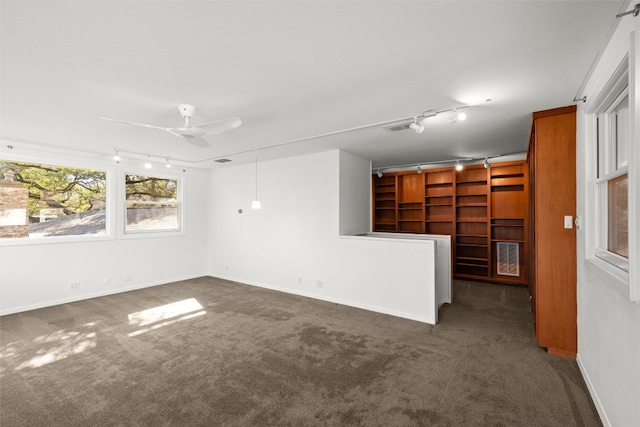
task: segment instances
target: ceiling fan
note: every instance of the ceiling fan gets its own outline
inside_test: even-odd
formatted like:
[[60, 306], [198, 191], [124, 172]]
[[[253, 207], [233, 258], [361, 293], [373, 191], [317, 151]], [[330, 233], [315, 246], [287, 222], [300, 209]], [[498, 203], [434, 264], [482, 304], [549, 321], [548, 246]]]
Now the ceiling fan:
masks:
[[184, 120], [184, 125], [181, 127], [169, 128], [143, 123], [122, 120], [104, 117], [101, 119], [112, 121], [119, 122], [136, 126], [162, 130], [166, 131], [174, 135], [184, 138], [186, 141], [199, 147], [209, 147], [210, 143], [201, 137], [204, 135], [216, 135], [236, 128], [240, 126], [242, 122], [239, 117], [234, 117], [205, 123], [195, 126], [190, 126], [190, 120], [197, 109], [193, 105], [181, 104], [177, 107]]

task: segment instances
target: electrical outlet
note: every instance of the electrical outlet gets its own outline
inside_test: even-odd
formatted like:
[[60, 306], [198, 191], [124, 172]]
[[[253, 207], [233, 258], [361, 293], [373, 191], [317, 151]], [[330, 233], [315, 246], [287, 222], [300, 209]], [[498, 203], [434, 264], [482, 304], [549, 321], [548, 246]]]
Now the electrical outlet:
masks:
[[302, 285], [302, 277], [298, 277], [297, 280], [298, 285]]
[[110, 276], [106, 276], [103, 278], [103, 282], [105, 286], [106, 285], [110, 284]]
[[125, 281], [128, 282], [131, 280], [131, 275], [132, 274], [128, 273], [126, 274], [125, 275]]
[[72, 281], [74, 282], [70, 282], [70, 290], [78, 290], [80, 285], [79, 281]]
[[321, 280], [317, 280], [316, 284], [317, 286], [317, 288], [324, 288], [324, 282]]

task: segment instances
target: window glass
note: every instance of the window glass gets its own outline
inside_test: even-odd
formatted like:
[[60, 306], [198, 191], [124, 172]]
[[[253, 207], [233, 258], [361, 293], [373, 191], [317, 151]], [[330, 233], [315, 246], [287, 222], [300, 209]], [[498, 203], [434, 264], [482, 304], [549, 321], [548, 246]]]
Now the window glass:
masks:
[[127, 174], [125, 182], [126, 197], [125, 204], [126, 214], [125, 231], [129, 233], [155, 231], [180, 231], [180, 207], [178, 190], [179, 184], [177, 179], [165, 178], [132, 174]]
[[608, 250], [626, 258], [629, 256], [628, 249], [628, 175], [624, 175], [608, 181], [608, 228], [607, 232], [608, 242]]
[[0, 238], [40, 238], [60, 236], [106, 235], [106, 172], [101, 170], [83, 169], [41, 164], [34, 164], [0, 160]]
[[615, 109], [614, 113], [615, 119], [615, 123], [613, 139], [615, 140], [615, 157], [616, 161], [615, 168], [616, 170], [628, 166], [629, 144], [629, 108], [629, 98], [627, 94], [620, 102]]

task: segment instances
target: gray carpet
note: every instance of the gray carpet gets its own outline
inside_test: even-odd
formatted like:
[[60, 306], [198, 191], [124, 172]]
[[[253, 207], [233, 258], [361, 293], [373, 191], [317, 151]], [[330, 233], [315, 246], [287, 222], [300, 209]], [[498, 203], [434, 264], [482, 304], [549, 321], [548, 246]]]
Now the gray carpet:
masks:
[[548, 355], [535, 344], [526, 289], [470, 282], [455, 282], [454, 303], [440, 308], [440, 323], [435, 326], [211, 278], [202, 278], [7, 316], [0, 318], [0, 426], [485, 426], [597, 426], [601, 424], [575, 362]]

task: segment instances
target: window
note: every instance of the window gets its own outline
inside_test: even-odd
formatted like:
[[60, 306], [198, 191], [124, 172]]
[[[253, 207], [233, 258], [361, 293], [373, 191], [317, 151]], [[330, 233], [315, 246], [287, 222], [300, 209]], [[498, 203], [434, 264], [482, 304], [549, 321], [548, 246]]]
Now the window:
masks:
[[26, 238], [30, 239], [71, 236], [106, 236], [106, 194], [107, 180], [106, 171], [0, 160], [0, 239], [17, 239]]
[[179, 186], [179, 180], [174, 178], [166, 178], [133, 174], [125, 174], [125, 233], [159, 232], [176, 231], [181, 231], [181, 208]]
[[[597, 172], [596, 187], [599, 210], [598, 230], [595, 255], [621, 269], [628, 271], [629, 244], [628, 225], [628, 180], [630, 124], [628, 87], [625, 86], [621, 91], [613, 93], [613, 101], [602, 111], [596, 114]], [[620, 82], [626, 83], [626, 79]]]

